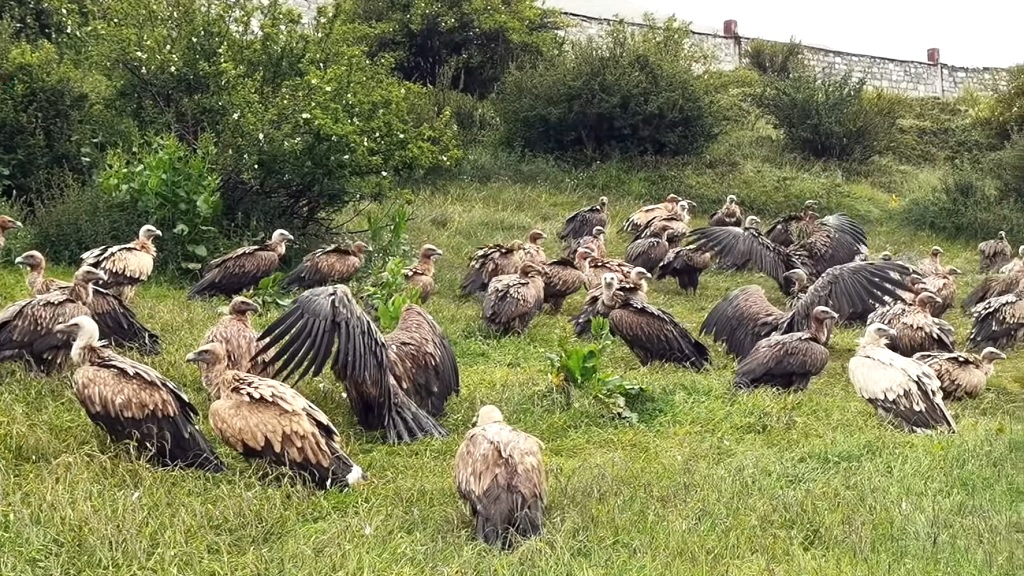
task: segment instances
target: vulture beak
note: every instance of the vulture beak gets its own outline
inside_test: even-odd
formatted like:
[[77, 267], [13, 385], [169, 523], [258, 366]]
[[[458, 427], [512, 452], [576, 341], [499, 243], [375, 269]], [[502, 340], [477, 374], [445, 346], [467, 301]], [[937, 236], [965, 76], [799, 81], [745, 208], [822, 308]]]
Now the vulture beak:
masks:
[[22, 256], [18, 256], [13, 262], [17, 265], [26, 265], [26, 263]]
[[443, 251], [439, 249], [436, 249], [434, 253], [435, 256], [443, 256]]
[[830, 310], [829, 313], [829, 318], [834, 320], [838, 320], [839, 319], [839, 315], [834, 311]]
[[191, 363], [198, 363], [200, 359], [198, 353], [196, 352], [191, 352], [185, 357], [186, 362]]
[[68, 323], [63, 323], [54, 327], [54, 331], [60, 334], [75, 334], [75, 325]]
[[19, 221], [13, 221], [12, 223], [15, 228], [23, 228], [23, 224]]
[[999, 359], [1005, 359], [1007, 358], [1006, 354], [1000, 351], [996, 351], [991, 354], [992, 358]]
[[153, 234], [154, 234], [154, 236], [162, 237], [162, 232], [159, 230], [155, 230]]
[[364, 251], [367, 252], [373, 252], [373, 251], [372, 247], [371, 247], [367, 245], [367, 246], [364, 247]]

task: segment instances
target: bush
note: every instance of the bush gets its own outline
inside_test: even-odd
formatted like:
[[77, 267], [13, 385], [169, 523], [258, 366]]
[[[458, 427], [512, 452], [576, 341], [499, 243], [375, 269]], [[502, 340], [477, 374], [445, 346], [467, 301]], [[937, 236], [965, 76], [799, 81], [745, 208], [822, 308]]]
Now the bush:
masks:
[[567, 49], [535, 63], [514, 68], [499, 87], [495, 102], [506, 140], [514, 146], [533, 152], [602, 160], [620, 156], [693, 156], [701, 153], [719, 132], [708, 96], [694, 71], [695, 65], [706, 63], [706, 56], [689, 40], [689, 31], [670, 20], [666, 24], [637, 29], [619, 21], [601, 38], [588, 37], [572, 42]]
[[88, 0], [4, 0], [0, 5], [0, 23], [8, 24], [15, 38], [28, 42], [43, 40], [49, 42], [57, 42], [70, 35], [76, 35], [82, 25], [88, 21]]
[[903, 112], [897, 121], [890, 153], [901, 161], [918, 165], [940, 165], [964, 161], [975, 162], [982, 154], [996, 150], [999, 145], [971, 115], [971, 103], [968, 99], [910, 98], [890, 96], [902, 100], [901, 108]]
[[990, 125], [997, 138], [1003, 141], [1009, 140], [1012, 136], [1024, 133], [1024, 65], [1018, 65], [1007, 70], [1006, 85], [997, 90], [992, 100], [992, 111], [989, 119]]
[[795, 74], [808, 72], [807, 65], [803, 55], [803, 46], [794, 40], [787, 43], [776, 42], [759, 39], [755, 39], [750, 41], [743, 50], [742, 59], [746, 66], [763, 75], [785, 80]]
[[1024, 207], [1017, 199], [1002, 193], [997, 182], [968, 170], [956, 170], [943, 177], [939, 185], [930, 192], [913, 196], [908, 199], [903, 211], [905, 219], [915, 227], [951, 237], [979, 240], [992, 238], [1001, 230], [1005, 230], [1009, 236], [1017, 238], [1024, 237], [1024, 225], [1015, 223], [1015, 219], [1006, 217], [1010, 214], [1019, 214]]

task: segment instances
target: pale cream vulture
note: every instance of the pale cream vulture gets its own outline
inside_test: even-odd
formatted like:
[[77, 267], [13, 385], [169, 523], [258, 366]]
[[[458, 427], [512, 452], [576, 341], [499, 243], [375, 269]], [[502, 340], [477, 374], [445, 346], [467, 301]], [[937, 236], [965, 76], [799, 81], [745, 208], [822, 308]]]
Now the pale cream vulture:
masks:
[[335, 244], [318, 249], [306, 255], [300, 264], [282, 280], [281, 288], [285, 290], [296, 289], [305, 289], [324, 286], [337, 283], [346, 283], [354, 277], [364, 263], [366, 253], [373, 251], [367, 244], [361, 241], [357, 241], [348, 248]]
[[986, 273], [998, 270], [1009, 263], [1012, 257], [1012, 247], [1007, 240], [1005, 231], [999, 231], [996, 239], [984, 241], [979, 244], [977, 248], [979, 255], [979, 272]]
[[4, 248], [6, 240], [5, 234], [12, 229], [18, 229], [23, 227], [22, 223], [6, 215], [0, 215], [0, 248]]
[[468, 268], [460, 287], [460, 295], [465, 296], [470, 296], [481, 293], [485, 293], [491, 280], [496, 277], [516, 273], [525, 259], [524, 244], [521, 240], [516, 240], [507, 245], [501, 244], [494, 244], [478, 247], [477, 251], [471, 257]]
[[543, 302], [549, 305], [552, 312], [556, 313], [560, 312], [566, 298], [582, 289], [585, 283], [588, 268], [587, 259], [590, 253], [585, 249], [579, 249], [574, 260], [564, 258], [547, 262], [543, 268], [544, 294]]
[[567, 217], [558, 235], [558, 239], [565, 243], [581, 238], [591, 233], [595, 227], [607, 228], [608, 222], [608, 197], [601, 196], [596, 205], [583, 208]]
[[979, 355], [960, 352], [947, 353], [925, 352], [914, 355], [913, 359], [926, 364], [934, 370], [941, 383], [944, 401], [978, 397], [985, 387], [988, 379], [994, 372], [994, 361], [1006, 359], [1006, 355], [996, 348], [987, 347]]
[[217, 398], [209, 407], [209, 421], [217, 436], [227, 445], [249, 459], [259, 459], [290, 469], [320, 489], [345, 489], [366, 480], [363, 471], [340, 448], [340, 433], [324, 413], [295, 389], [281, 382], [229, 369], [224, 348], [218, 343], [210, 343], [188, 354], [185, 361], [199, 365], [204, 383], [214, 387], [210, 395]]
[[739, 361], [734, 379], [734, 387], [738, 390], [748, 390], [762, 386], [770, 386], [789, 391], [801, 391], [807, 388], [811, 378], [821, 373], [828, 364], [829, 352], [825, 345], [829, 338], [831, 328], [829, 322], [837, 319], [838, 315], [828, 307], [818, 306], [812, 312], [808, 330], [770, 336], [757, 342], [749, 353]]
[[434, 261], [439, 257], [443, 256], [443, 251], [430, 244], [423, 244], [420, 249], [418, 261], [413, 265], [403, 269], [403, 273], [408, 287], [416, 289], [419, 294], [418, 302], [422, 304], [427, 302], [433, 294], [435, 283], [433, 277], [435, 266]]
[[46, 276], [46, 261], [43, 255], [39, 252], [34, 250], [25, 253], [16, 258], [14, 262], [17, 265], [25, 267], [27, 271], [26, 280], [31, 295], [38, 296], [51, 292], [56, 289], [70, 287], [71, 283]]
[[[609, 300], [604, 294], [603, 285], [596, 288], [589, 290], [579, 313], [571, 318], [574, 328], [574, 332], [578, 338], [585, 338], [592, 335], [592, 319], [596, 316], [607, 317], [613, 308], [605, 303]], [[627, 279], [618, 282], [612, 296], [615, 302], [620, 303], [629, 299], [634, 299], [644, 303], [648, 302], [646, 294], [648, 286], [647, 281], [652, 276], [645, 269], [637, 267], [630, 271]]]
[[544, 291], [543, 269], [533, 262], [524, 262], [516, 274], [501, 275], [492, 279], [487, 289], [482, 308], [482, 318], [488, 329], [499, 334], [523, 333], [540, 310], [543, 303]]
[[857, 394], [866, 400], [883, 419], [908, 431], [927, 432], [938, 429], [956, 433], [956, 427], [953, 418], [944, 404], [940, 381], [934, 371], [925, 364], [898, 354], [888, 348], [888, 341], [893, 335], [893, 331], [883, 324], [875, 323], [867, 327], [855, 354], [848, 363], [848, 376]]
[[485, 405], [480, 409], [473, 428], [467, 433], [455, 456], [454, 475], [457, 492], [465, 502], [474, 521], [476, 536], [486, 544], [504, 549], [513, 548], [519, 541], [540, 535], [543, 528], [547, 486], [542, 454], [543, 445], [540, 440], [505, 423], [502, 413], [495, 406]]
[[278, 268], [286, 249], [286, 243], [295, 238], [288, 232], [279, 228], [272, 234], [271, 239], [263, 244], [243, 247], [213, 260], [205, 266], [201, 279], [189, 290], [188, 297], [192, 299], [207, 296], [234, 296], [258, 285], [260, 281], [274, 273]]
[[248, 298], [237, 296], [229, 304], [226, 315], [222, 317], [207, 332], [201, 341], [201, 345], [217, 342], [224, 346], [227, 357], [227, 365], [229, 369], [267, 377], [271, 376], [272, 368], [268, 365], [269, 355], [256, 358], [257, 344], [257, 335], [252, 326], [250, 316], [259, 312], [261, 307]]
[[81, 255], [82, 265], [88, 265], [105, 272], [107, 280], [97, 282], [97, 287], [103, 288], [120, 297], [127, 302], [133, 298], [137, 286], [148, 279], [152, 273], [157, 252], [154, 243], [154, 238], [162, 236], [162, 232], [152, 225], [147, 224], [140, 229], [136, 240], [126, 244], [98, 247]]
[[639, 209], [629, 216], [624, 222], [621, 229], [626, 232], [637, 232], [642, 228], [651, 220], [657, 217], [681, 213], [680, 203], [684, 202], [682, 198], [674, 194], [669, 194], [662, 203], [645, 206]]
[[737, 202], [737, 197], [731, 194], [727, 196], [725, 204], [709, 218], [709, 226], [717, 227], [720, 226], [728, 226], [739, 227], [743, 225], [742, 211]]
[[116, 354], [101, 341], [99, 328], [93, 319], [83, 314], [56, 326], [54, 331], [69, 336], [74, 340], [70, 355], [78, 366], [72, 377], [74, 393], [91, 421], [106, 432], [113, 442], [131, 442], [140, 455], [158, 467], [188, 467], [213, 472], [225, 471], [224, 465], [196, 423], [197, 410], [178, 386], [150, 367]]

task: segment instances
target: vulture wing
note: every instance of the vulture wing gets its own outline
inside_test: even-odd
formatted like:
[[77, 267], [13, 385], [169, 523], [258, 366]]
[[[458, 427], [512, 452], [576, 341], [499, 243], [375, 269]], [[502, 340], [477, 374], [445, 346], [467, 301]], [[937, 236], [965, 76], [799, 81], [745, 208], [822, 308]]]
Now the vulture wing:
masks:
[[575, 265], [573, 260], [565, 258], [549, 261], [544, 268], [544, 302], [549, 303], [556, 312], [560, 310], [565, 299], [578, 291], [583, 287], [585, 279], [584, 275]]
[[725, 270], [742, 270], [751, 269], [762, 273], [776, 280], [781, 288], [785, 272], [801, 267], [799, 262], [784, 248], [770, 241], [754, 228], [722, 227], [706, 227], [693, 230], [689, 233], [687, 246], [715, 253], [717, 260], [717, 266]]
[[398, 324], [394, 331], [385, 337], [392, 375], [404, 393], [419, 407], [435, 418], [443, 414], [447, 399], [452, 395], [458, 395], [460, 384], [458, 365], [451, 345], [438, 324], [428, 313], [418, 306], [410, 304], [404, 307]]
[[310, 288], [335, 283], [347, 282], [357, 273], [361, 265], [360, 257], [354, 250], [336, 245], [331, 245], [314, 251], [306, 255], [300, 264], [286, 276], [282, 282], [282, 289], [299, 288]]
[[1024, 279], [1024, 267], [1017, 271], [1004, 275], [1002, 274], [985, 276], [980, 284], [968, 295], [963, 304], [964, 311], [969, 311], [979, 304], [989, 299], [1009, 294], [1015, 291]]
[[28, 361], [37, 369], [47, 373], [63, 368], [68, 360], [72, 342], [53, 331], [56, 326], [80, 315], [89, 315], [89, 309], [68, 297], [66, 289], [12, 303], [0, 313], [0, 361]]
[[537, 294], [527, 279], [516, 276], [509, 275], [495, 278], [489, 286], [483, 303], [482, 316], [487, 325], [499, 332], [505, 332], [509, 330], [524, 330], [532, 318], [539, 310], [542, 303], [542, 294]]
[[634, 240], [627, 248], [625, 258], [626, 262], [633, 266], [638, 266], [650, 271], [655, 271], [659, 265], [666, 256], [669, 248], [667, 242], [659, 237], [647, 237]]
[[1009, 348], [1015, 343], [1024, 331], [1024, 295], [1018, 292], [989, 299], [970, 310], [974, 320], [966, 346], [968, 350], [981, 350], [987, 346], [993, 346], [1000, 349]]
[[101, 338], [108, 340], [113, 344], [131, 347], [146, 355], [156, 355], [160, 353], [161, 343], [159, 336], [141, 324], [134, 312], [117, 296], [103, 289], [94, 287], [92, 299], [88, 306], [90, 315], [96, 322], [99, 328]]
[[565, 241], [581, 238], [590, 234], [596, 226], [607, 228], [608, 222], [608, 218], [607, 213], [603, 212], [597, 204], [586, 208], [581, 209], [567, 217], [561, 230], [558, 234], [559, 239]]
[[763, 289], [756, 285], [748, 285], [735, 290], [713, 307], [700, 327], [700, 333], [710, 335], [714, 341], [723, 343], [728, 353], [741, 358], [749, 354], [756, 344], [777, 330], [784, 314], [767, 299]]
[[821, 373], [825, 368], [829, 359], [829, 353], [826, 347], [817, 342], [811, 335], [805, 332], [798, 332], [789, 334], [771, 336], [758, 342], [749, 353], [741, 359], [737, 367], [734, 383], [737, 388], [745, 389], [761, 384], [770, 384], [782, 388], [797, 390], [805, 389], [811, 377]]
[[868, 252], [866, 241], [866, 233], [861, 225], [842, 212], [819, 219], [817, 229], [808, 238], [793, 245], [791, 251], [797, 261], [803, 264], [803, 268], [814, 277], [820, 276], [829, 268], [854, 261]]
[[265, 245], [244, 247], [210, 262], [207, 266], [202, 277], [190, 290], [189, 299], [209, 295], [218, 295], [231, 296], [257, 285], [261, 280], [274, 272], [281, 262], [278, 254]]
[[699, 286], [699, 280], [701, 273], [712, 265], [712, 257], [710, 252], [687, 247], [679, 247], [669, 250], [664, 258], [655, 269], [655, 275], [658, 280], [668, 277], [675, 277], [681, 290], [695, 292]]
[[941, 384], [934, 372], [924, 364], [901, 356], [885, 348], [873, 347], [862, 355], [854, 356], [849, 363], [848, 374], [858, 394], [879, 410], [902, 421], [909, 429], [920, 430], [947, 427], [953, 432], [957, 431], [952, 417], [942, 401]]
[[900, 292], [909, 288], [904, 279], [911, 269], [900, 262], [864, 261], [843, 264], [829, 269], [810, 286], [805, 294], [782, 322], [781, 329], [783, 333], [802, 331], [809, 328], [812, 311], [818, 306], [827, 306], [837, 313], [840, 322], [864, 320], [876, 310], [901, 300]]
[[152, 274], [154, 263], [153, 256], [140, 250], [131, 244], [126, 244], [115, 246], [108, 246], [94, 249], [81, 255], [83, 265], [91, 266], [103, 271], [107, 274], [107, 280], [95, 283], [99, 287], [108, 288], [113, 286], [136, 285], [146, 280]]
[[787, 247], [797, 242], [796, 227], [804, 222], [805, 218], [801, 213], [791, 213], [775, 220], [770, 223], [765, 233], [766, 237], [772, 242], [781, 246]]
[[669, 313], [633, 299], [628, 299], [608, 314], [609, 325], [612, 334], [622, 339], [644, 366], [657, 361], [678, 364], [697, 371], [710, 364], [710, 355], [703, 343], [696, 339]]

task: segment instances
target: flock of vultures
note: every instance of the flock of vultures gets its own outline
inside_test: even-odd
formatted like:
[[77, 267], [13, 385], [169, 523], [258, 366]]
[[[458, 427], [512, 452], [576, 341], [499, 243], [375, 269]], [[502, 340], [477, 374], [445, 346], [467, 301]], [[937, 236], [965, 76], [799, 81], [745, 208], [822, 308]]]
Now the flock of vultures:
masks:
[[[697, 332], [737, 358], [734, 387], [742, 392], [762, 386], [800, 392], [827, 367], [830, 337], [837, 325], [866, 325], [847, 372], [854, 389], [884, 419], [910, 432], [957, 431], [946, 401], [977, 397], [1005, 350], [1024, 335], [1024, 246], [1015, 259], [1004, 234], [978, 246], [984, 279], [962, 304], [974, 320], [963, 351], [957, 351], [952, 326], [941, 318], [955, 303], [957, 269], [943, 265], [940, 246], [919, 257], [869, 256], [864, 228], [844, 213], [818, 216], [814, 200], [763, 227], [757, 216], [745, 215], [733, 195], [709, 218], [708, 227], [689, 228], [693, 203], [670, 194], [663, 202], [638, 209], [620, 226], [633, 237], [622, 260], [609, 256], [604, 245], [609, 222], [607, 198], [568, 216], [559, 234], [560, 254], [549, 259], [541, 245], [547, 234], [533, 229], [524, 240], [481, 247], [472, 255], [460, 291], [466, 299], [480, 299], [482, 322], [498, 335], [522, 333], [543, 309], [559, 315], [568, 296], [585, 290], [584, 304], [570, 319], [579, 338], [591, 338], [591, 320], [600, 316], [643, 365], [663, 362], [698, 372], [712, 363], [707, 346], [670, 313], [647, 302], [648, 282], [672, 277], [684, 293], [699, 291], [701, 274], [749, 270], [771, 277], [787, 300], [783, 310], [774, 306], [759, 285], [737, 287], [712, 309]], [[260, 307], [241, 295], [277, 270], [291, 235], [279, 229], [263, 244], [243, 247], [209, 262], [188, 297], [232, 297], [226, 313], [183, 360], [195, 364], [211, 402], [207, 415], [213, 431], [229, 449], [288, 468], [320, 489], [345, 488], [365, 480], [364, 472], [344, 452], [332, 420], [292, 386], [327, 369], [342, 383], [358, 425], [395, 444], [448, 435], [438, 419], [460, 387], [458, 362], [444, 331], [423, 307], [434, 292], [433, 267], [443, 251], [427, 243], [404, 273], [419, 299], [403, 309], [396, 329], [384, 335], [345, 284], [358, 272], [370, 247], [363, 243], [327, 246], [308, 254], [283, 282], [288, 289], [301, 291], [279, 318], [258, 334], [249, 319]], [[160, 336], [142, 324], [130, 306], [137, 287], [151, 275], [160, 230], [146, 224], [132, 243], [90, 249], [70, 282], [46, 276], [45, 256], [34, 250], [14, 261], [27, 270], [28, 296], [0, 311], [0, 361], [19, 362], [33, 374], [56, 375], [73, 365], [73, 390], [89, 418], [115, 441], [129, 441], [153, 466], [222, 471], [226, 466], [196, 423], [198, 411], [178, 386], [147, 365], [118, 353], [127, 347], [148, 356], [161, 354]], [[487, 543], [504, 547], [541, 532], [547, 488], [539, 440], [506, 424], [498, 407], [483, 406], [455, 456], [455, 485], [474, 519], [476, 534]], [[17, 228], [22, 224], [2, 215], [0, 233]]]

